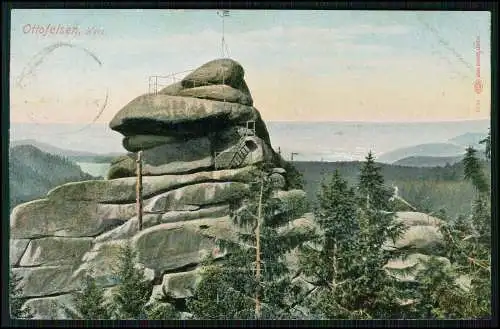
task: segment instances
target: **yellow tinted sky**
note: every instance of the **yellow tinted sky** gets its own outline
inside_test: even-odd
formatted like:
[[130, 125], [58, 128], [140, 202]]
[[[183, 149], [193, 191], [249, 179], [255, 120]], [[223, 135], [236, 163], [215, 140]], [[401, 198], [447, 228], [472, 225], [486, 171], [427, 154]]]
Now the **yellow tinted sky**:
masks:
[[[240, 62], [245, 68], [247, 81], [256, 107], [267, 121], [433, 121], [489, 118], [490, 92], [490, 16], [484, 12], [353, 12], [232, 11], [225, 23], [225, 35], [230, 57]], [[44, 11], [15, 10], [12, 19], [11, 56], [11, 122], [83, 123], [92, 121], [102, 107], [107, 89], [108, 99], [105, 109], [96, 122], [108, 122], [125, 104], [148, 90], [148, 76], [192, 69], [220, 56], [221, 21], [214, 11], [136, 11], [102, 11], [48, 10]], [[44, 26], [78, 26], [81, 35], [44, 35], [34, 32], [34, 25]], [[476, 54], [473, 44], [479, 34], [481, 39], [481, 77], [484, 82], [484, 89], [480, 97], [474, 93]], [[36, 54], [61, 41], [74, 47], [60, 47], [42, 56]], [[84, 49], [91, 52], [102, 62], [101, 67]], [[93, 35], [85, 34], [88, 29], [101, 31]], [[479, 112], [476, 107], [477, 99], [480, 103]]]

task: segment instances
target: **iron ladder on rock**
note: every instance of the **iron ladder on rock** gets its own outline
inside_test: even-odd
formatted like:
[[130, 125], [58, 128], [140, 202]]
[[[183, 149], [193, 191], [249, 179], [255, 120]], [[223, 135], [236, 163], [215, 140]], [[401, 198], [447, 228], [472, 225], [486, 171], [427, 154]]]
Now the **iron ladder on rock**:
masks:
[[[230, 169], [232, 168], [236, 168], [242, 165], [249, 153], [252, 151], [248, 145], [248, 140], [245, 138], [248, 136], [255, 136], [255, 121], [246, 121], [246, 129], [244, 134], [240, 138], [238, 142], [234, 147], [235, 149], [229, 162], [226, 167]], [[220, 159], [218, 163], [218, 157], [225, 152], [215, 152], [215, 168], [217, 169], [224, 166], [224, 164], [220, 164]]]

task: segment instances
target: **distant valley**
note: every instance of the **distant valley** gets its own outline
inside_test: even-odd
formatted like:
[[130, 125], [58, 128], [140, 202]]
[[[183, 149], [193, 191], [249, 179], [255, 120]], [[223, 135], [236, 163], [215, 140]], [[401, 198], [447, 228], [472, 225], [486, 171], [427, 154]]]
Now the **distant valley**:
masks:
[[85, 172], [73, 161], [61, 156], [45, 152], [32, 145], [17, 145], [9, 149], [9, 181], [10, 203], [11, 209], [18, 204], [40, 198], [53, 188], [59, 185], [70, 182], [96, 179], [100, 179]]

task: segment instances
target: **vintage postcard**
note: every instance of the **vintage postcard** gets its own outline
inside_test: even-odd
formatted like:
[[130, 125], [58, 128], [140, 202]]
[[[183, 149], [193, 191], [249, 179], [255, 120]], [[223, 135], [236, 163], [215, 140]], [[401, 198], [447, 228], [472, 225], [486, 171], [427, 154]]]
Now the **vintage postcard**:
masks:
[[15, 319], [140, 319], [144, 320], [233, 319], [359, 320], [374, 319], [487, 319], [491, 317], [491, 112], [490, 13], [485, 11], [420, 11], [81, 9], [16, 9], [11, 11], [10, 57], [9, 208], [10, 313]]

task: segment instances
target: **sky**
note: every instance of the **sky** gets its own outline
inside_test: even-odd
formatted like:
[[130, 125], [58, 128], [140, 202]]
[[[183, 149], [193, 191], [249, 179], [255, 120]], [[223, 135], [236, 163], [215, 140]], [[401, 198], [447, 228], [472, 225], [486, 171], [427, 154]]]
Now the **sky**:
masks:
[[[108, 123], [121, 108], [138, 96], [148, 92], [148, 77], [195, 69], [210, 60], [228, 56], [241, 64], [256, 107], [265, 121], [438, 121], [484, 119], [490, 118], [490, 12], [335, 11], [247, 10], [232, 10], [224, 20], [225, 53], [221, 52], [222, 20], [215, 10], [130, 10], [37, 9], [33, 10], [13, 10], [11, 20], [10, 122], [23, 123]], [[475, 93], [473, 84], [476, 77], [476, 38], [480, 36], [480, 74], [484, 88], [479, 95]], [[39, 27], [49, 26], [55, 28], [77, 27], [78, 34], [45, 34]]]

